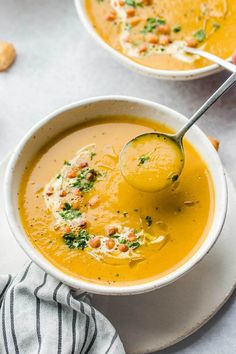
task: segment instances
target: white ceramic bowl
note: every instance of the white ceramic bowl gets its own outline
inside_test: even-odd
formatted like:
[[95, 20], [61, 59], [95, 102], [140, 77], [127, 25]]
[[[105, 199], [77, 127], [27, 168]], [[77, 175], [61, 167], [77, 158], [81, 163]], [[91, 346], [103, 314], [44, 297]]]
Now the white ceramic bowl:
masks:
[[90, 21], [87, 14], [85, 6], [85, 0], [74, 0], [75, 2], [76, 9], [81, 21], [86, 29], [99, 45], [106, 49], [114, 58], [132, 70], [144, 75], [152, 77], [159, 79], [170, 80], [191, 80], [200, 78], [208, 76], [218, 72], [222, 70], [220, 66], [216, 64], [210, 65], [202, 68], [191, 70], [160, 70], [152, 68], [139, 64], [120, 53], [107, 44], [98, 34], [95, 30]]
[[171, 273], [158, 279], [141, 284], [129, 286], [115, 286], [99, 285], [74, 278], [64, 273], [49, 262], [34, 248], [25, 233], [21, 223], [18, 211], [18, 197], [17, 195], [22, 175], [27, 164], [32, 158], [43, 146], [60, 133], [82, 122], [87, 121], [99, 116], [122, 115], [130, 115], [140, 117], [148, 117], [163, 123], [177, 130], [186, 122], [186, 118], [180, 114], [164, 106], [148, 101], [136, 98], [117, 96], [110, 96], [93, 98], [71, 104], [60, 109], [54, 112], [35, 125], [26, 135], [15, 149], [9, 162], [5, 177], [4, 187], [5, 205], [6, 214], [12, 231], [17, 241], [30, 258], [49, 274], [74, 288], [80, 288], [93, 293], [105, 294], [124, 295], [142, 293], [156, 289], [166, 285], [174, 281], [191, 269], [195, 265], [207, 254], [219, 235], [223, 225], [226, 214], [227, 204], [227, 190], [225, 177], [221, 162], [218, 155], [206, 136], [197, 126], [193, 126], [187, 135], [188, 139], [197, 150], [207, 165], [213, 180], [215, 192], [215, 208], [213, 221], [206, 239], [199, 249], [187, 262]]

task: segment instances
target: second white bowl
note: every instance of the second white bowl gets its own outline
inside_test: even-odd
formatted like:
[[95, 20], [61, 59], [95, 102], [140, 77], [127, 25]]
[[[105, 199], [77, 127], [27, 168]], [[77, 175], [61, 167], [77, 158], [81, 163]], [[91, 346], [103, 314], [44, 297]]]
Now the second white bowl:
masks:
[[218, 65], [214, 64], [201, 68], [192, 70], [161, 70], [142, 65], [132, 60], [111, 47], [101, 38], [92, 25], [91, 21], [88, 17], [85, 6], [85, 0], [74, 0], [77, 12], [81, 21], [88, 32], [94, 38], [96, 42], [106, 50], [117, 60], [123, 64], [130, 69], [144, 75], [155, 78], [159, 79], [168, 80], [175, 80], [179, 81], [190, 80], [196, 79], [208, 76], [218, 72], [223, 69]]

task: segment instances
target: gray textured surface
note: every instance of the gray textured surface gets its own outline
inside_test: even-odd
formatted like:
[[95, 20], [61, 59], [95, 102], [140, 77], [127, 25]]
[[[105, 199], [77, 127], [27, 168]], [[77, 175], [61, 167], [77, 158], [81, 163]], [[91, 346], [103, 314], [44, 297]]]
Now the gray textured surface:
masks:
[[[117, 63], [89, 37], [78, 20], [72, 0], [43, 0], [39, 1], [25, 0], [0, 0], [0, 39], [8, 40], [14, 43], [18, 54], [18, 58], [14, 66], [6, 73], [0, 74], [0, 160], [8, 153], [31, 126], [46, 114], [63, 105], [73, 101], [92, 96], [111, 94], [120, 94], [131, 95], [156, 101], [166, 105], [188, 116], [212, 93], [229, 74], [224, 72], [209, 78], [188, 82], [163, 82], [141, 76], [131, 72]], [[236, 301], [234, 295], [220, 312], [206, 325], [195, 334], [173, 347], [158, 353], [165, 354], [232, 354], [236, 352]], [[234, 182], [236, 181], [236, 89], [232, 89], [226, 96], [220, 99], [199, 124], [206, 133], [214, 136], [221, 141], [220, 155]]]

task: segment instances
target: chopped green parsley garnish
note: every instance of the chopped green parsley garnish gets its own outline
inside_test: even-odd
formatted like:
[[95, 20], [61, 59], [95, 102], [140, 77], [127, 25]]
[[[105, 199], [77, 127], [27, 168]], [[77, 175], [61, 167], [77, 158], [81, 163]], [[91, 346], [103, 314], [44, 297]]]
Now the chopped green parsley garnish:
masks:
[[129, 242], [128, 245], [129, 248], [134, 249], [138, 248], [140, 245], [141, 244], [137, 241], [133, 241], [135, 242]]
[[127, 4], [127, 5], [135, 8], [138, 7], [143, 7], [143, 6], [142, 2], [138, 2], [134, 0], [125, 0], [125, 4]]
[[[94, 235], [89, 233], [86, 229], [80, 229], [78, 233], [74, 232], [65, 233], [63, 236], [63, 240], [66, 245], [71, 249], [80, 249], [84, 250], [88, 245], [89, 240], [94, 237]], [[115, 235], [110, 236], [116, 238], [118, 243], [121, 244], [127, 244], [128, 248], [134, 250], [142, 245], [141, 244], [138, 240], [129, 242], [125, 237], [119, 234], [115, 234]]]
[[110, 236], [113, 238], [117, 238], [116, 239], [120, 238], [120, 235], [118, 234], [114, 234]]
[[64, 165], [71, 166], [71, 163], [65, 160], [64, 163]]
[[96, 153], [95, 152], [91, 152], [90, 155], [90, 160], [94, 160], [93, 159], [96, 155]]
[[176, 26], [173, 28], [173, 32], [176, 33], [180, 32], [181, 30], [181, 26]]
[[63, 210], [70, 210], [71, 209], [71, 205], [69, 203], [65, 202], [64, 205]]
[[75, 249], [75, 248], [84, 250], [84, 248], [86, 248], [88, 244], [88, 242], [93, 235], [89, 234], [89, 232], [85, 230], [80, 230], [77, 235], [71, 232], [72, 233], [68, 233], [64, 234], [63, 239], [66, 245], [71, 249]]
[[201, 42], [205, 40], [206, 36], [205, 31], [202, 29], [200, 29], [200, 30], [194, 33], [194, 38], [199, 42]]
[[156, 22], [158, 26], [166, 24], [166, 20], [164, 19], [158, 18], [160, 19], [156, 19]]
[[123, 238], [119, 239], [118, 238], [118, 242], [121, 244], [126, 244], [127, 242], [127, 240]]
[[171, 178], [173, 182], [177, 181], [177, 180], [179, 176], [176, 174], [175, 176], [174, 174]]
[[125, 28], [124, 26], [125, 31], [130, 31], [132, 27], [129, 23], [125, 23]]
[[146, 216], [145, 219], [147, 226], [151, 226], [152, 222], [152, 217], [150, 216]]
[[86, 169], [81, 170], [80, 174], [76, 177], [76, 181], [73, 183], [73, 187], [75, 187], [84, 192], [89, 192], [93, 187], [99, 173], [96, 170], [88, 168], [84, 168]]
[[65, 220], [72, 220], [80, 216], [81, 216], [81, 212], [79, 210], [73, 209], [72, 209], [70, 204], [69, 203], [65, 203], [65, 204], [63, 209], [64, 210], [59, 213], [61, 217]]
[[60, 173], [59, 176], [58, 174], [56, 178], [59, 179], [62, 177]]
[[165, 19], [157, 18], [148, 18], [146, 21], [146, 25], [145, 25], [143, 30], [141, 30], [141, 33], [146, 34], [144, 33], [153, 32], [153, 30], [155, 30], [158, 26], [163, 25], [166, 23]]
[[220, 24], [216, 23], [214, 23], [213, 26], [215, 30], [219, 29], [220, 28]]
[[142, 165], [150, 159], [150, 157], [146, 155], [142, 155], [144, 156], [139, 157], [139, 161], [138, 166], [141, 166]]

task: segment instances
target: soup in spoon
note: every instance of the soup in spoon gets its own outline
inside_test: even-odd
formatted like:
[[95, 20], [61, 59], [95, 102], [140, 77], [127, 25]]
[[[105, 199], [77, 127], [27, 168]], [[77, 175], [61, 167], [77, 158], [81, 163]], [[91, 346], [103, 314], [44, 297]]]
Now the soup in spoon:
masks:
[[168, 187], [169, 186], [178, 179], [184, 164], [184, 155], [174, 140], [163, 135], [155, 133], [151, 134], [144, 134], [130, 141], [124, 148], [121, 154], [120, 160], [121, 170], [123, 175], [129, 184], [140, 190], [149, 192], [158, 191]]

